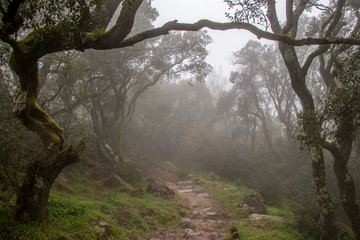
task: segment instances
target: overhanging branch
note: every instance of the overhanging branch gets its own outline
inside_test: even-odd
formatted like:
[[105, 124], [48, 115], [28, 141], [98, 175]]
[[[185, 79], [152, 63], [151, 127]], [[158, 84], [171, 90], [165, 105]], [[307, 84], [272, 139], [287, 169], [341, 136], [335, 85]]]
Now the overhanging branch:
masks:
[[106, 48], [119, 48], [133, 45], [144, 40], [159, 36], [168, 34], [171, 30], [184, 31], [197, 31], [203, 28], [208, 28], [214, 30], [222, 30], [222, 31], [234, 29], [241, 29], [246, 30], [252, 33], [258, 37], [258, 39], [264, 38], [270, 40], [279, 41], [293, 46], [314, 45], [337, 44], [341, 44], [360, 45], [360, 39], [358, 38], [327, 37], [319, 38], [311, 38], [293, 39], [286, 35], [282, 34], [276, 34], [269, 32], [264, 31], [260, 29], [249, 23], [235, 22], [221, 23], [208, 20], [201, 20], [193, 24], [189, 24], [179, 23], [175, 20], [167, 23], [161, 27], [146, 31], [125, 39], [122, 41], [114, 43]]

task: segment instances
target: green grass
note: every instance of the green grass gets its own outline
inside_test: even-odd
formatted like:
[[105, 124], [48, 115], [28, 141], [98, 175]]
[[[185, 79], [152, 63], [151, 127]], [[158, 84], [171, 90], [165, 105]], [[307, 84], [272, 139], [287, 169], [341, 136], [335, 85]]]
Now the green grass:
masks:
[[[235, 220], [233, 225], [238, 229], [239, 239], [246, 240], [310, 240], [311, 238], [304, 237], [296, 228], [291, 225], [277, 222], [272, 220], [259, 222], [253, 222], [248, 219], [248, 213], [240, 207], [243, 200], [244, 196], [254, 192], [254, 191], [245, 187], [236, 185], [228, 181], [213, 181], [207, 180], [204, 176], [200, 174], [201, 180], [205, 185], [206, 189], [213, 194], [213, 195], [231, 215], [231, 217]], [[295, 215], [290, 211], [276, 207], [266, 206], [267, 214], [270, 215], [283, 217], [294, 223], [295, 219]], [[231, 235], [227, 239], [233, 239]]]
[[[124, 239], [144, 233], [145, 231], [177, 223], [180, 217], [178, 211], [180, 207], [179, 200], [175, 199], [170, 201], [156, 197], [143, 191], [136, 197], [129, 190], [127, 194], [120, 189], [109, 189], [103, 186], [102, 181], [88, 180], [75, 172], [70, 179], [66, 183], [56, 184], [57, 188], [61, 188], [62, 191], [56, 190], [52, 190], [48, 204], [48, 220], [44, 223], [32, 223], [22, 224], [14, 221], [13, 211], [14, 201], [7, 204], [0, 204], [0, 239], [22, 239], [30, 240], [57, 239], [62, 236], [71, 239]], [[105, 233], [96, 226], [101, 221], [110, 224], [111, 228]]]
[[223, 206], [226, 211], [233, 215], [234, 218], [246, 216], [244, 210], [240, 206], [242, 202], [244, 197], [248, 194], [253, 193], [253, 190], [249, 189], [245, 187], [240, 187], [230, 182], [224, 181], [212, 181], [202, 178], [203, 183], [205, 184], [205, 188], [214, 195], [215, 198], [220, 201], [221, 205]]
[[247, 219], [237, 220], [234, 224], [237, 227], [240, 239], [245, 240], [304, 240], [308, 239], [303, 236], [295, 229], [292, 226], [274, 221], [252, 222]]

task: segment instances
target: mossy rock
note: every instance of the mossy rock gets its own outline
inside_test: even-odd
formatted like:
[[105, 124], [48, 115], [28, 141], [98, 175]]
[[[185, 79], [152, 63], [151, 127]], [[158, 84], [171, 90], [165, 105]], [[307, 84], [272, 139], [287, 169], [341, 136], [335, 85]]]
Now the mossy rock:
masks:
[[256, 193], [252, 193], [245, 196], [243, 201], [242, 206], [247, 212], [251, 214], [254, 213], [261, 214], [265, 214], [266, 212], [265, 204], [264, 203], [263, 199], [260, 194]]

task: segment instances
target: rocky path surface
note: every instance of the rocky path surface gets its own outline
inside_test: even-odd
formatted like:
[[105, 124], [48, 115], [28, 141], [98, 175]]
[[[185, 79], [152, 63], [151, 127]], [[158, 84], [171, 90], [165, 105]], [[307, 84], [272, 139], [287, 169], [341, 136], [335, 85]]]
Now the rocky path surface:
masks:
[[187, 211], [186, 217], [181, 218], [179, 225], [171, 228], [161, 228], [146, 234], [137, 238], [137, 240], [181, 240], [185, 239], [190, 240], [217, 240], [224, 239], [227, 235], [227, 228], [228, 224], [226, 219], [228, 219], [227, 214], [210, 194], [204, 190], [195, 177], [192, 180], [175, 182], [162, 182], [171, 189], [176, 192], [183, 202]]

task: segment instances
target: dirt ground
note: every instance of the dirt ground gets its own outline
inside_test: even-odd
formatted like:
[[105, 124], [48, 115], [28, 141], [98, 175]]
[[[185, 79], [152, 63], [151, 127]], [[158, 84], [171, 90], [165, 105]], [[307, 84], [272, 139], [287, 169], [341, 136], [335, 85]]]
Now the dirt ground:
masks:
[[166, 185], [175, 192], [181, 199], [187, 210], [186, 217], [181, 218], [179, 225], [169, 228], [161, 228], [146, 234], [137, 238], [137, 240], [181, 240], [185, 239], [192, 240], [218, 240], [223, 239], [227, 236], [229, 223], [227, 221], [228, 217], [226, 213], [215, 199], [211, 195], [211, 194], [205, 191], [196, 177], [193, 177], [186, 181], [178, 181], [175, 173], [171, 171], [171, 165], [165, 167], [167, 168], [157, 167], [149, 169], [147, 173], [148, 177], [153, 179], [157, 182]]

